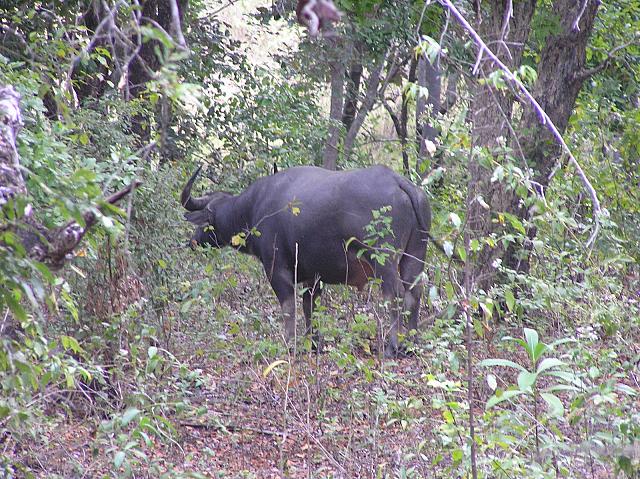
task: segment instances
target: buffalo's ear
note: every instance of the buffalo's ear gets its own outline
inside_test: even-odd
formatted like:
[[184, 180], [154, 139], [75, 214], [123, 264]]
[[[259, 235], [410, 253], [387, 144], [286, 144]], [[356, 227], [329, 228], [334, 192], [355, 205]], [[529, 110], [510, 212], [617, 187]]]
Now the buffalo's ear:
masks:
[[186, 220], [199, 226], [205, 226], [211, 223], [209, 221], [211, 212], [207, 208], [203, 209], [185, 213], [184, 216]]

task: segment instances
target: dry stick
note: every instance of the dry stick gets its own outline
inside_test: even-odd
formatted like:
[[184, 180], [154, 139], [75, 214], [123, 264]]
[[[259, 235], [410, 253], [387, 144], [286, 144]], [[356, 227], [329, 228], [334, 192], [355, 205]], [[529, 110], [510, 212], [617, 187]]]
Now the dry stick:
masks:
[[509, 32], [510, 28], [510, 21], [513, 16], [513, 7], [512, 0], [507, 0], [506, 4], [505, 12], [503, 18], [503, 23], [500, 38], [498, 42], [498, 47], [503, 46], [506, 53], [509, 58], [512, 58], [511, 53], [509, 49], [506, 45], [505, 40]]
[[233, 432], [241, 432], [245, 431], [258, 433], [263, 435], [274, 436], [284, 436], [283, 432], [250, 427], [231, 424], [211, 423], [185, 422], [178, 422], [180, 426], [193, 428], [195, 429], [218, 430], [227, 430]]
[[565, 142], [554, 123], [532, 95], [524, 85], [498, 57], [489, 49], [484, 41], [453, 4], [450, 0], [438, 0], [440, 4], [449, 9], [458, 21], [474, 40], [479, 48], [479, 52], [477, 64], [479, 65], [482, 54], [486, 54], [506, 75], [507, 79], [516, 86], [529, 101], [538, 115], [540, 122], [545, 125], [555, 138], [569, 158], [570, 163], [574, 166], [581, 180], [591, 199], [593, 206], [594, 229], [584, 246], [588, 249], [592, 247], [600, 229], [600, 223], [599, 218], [601, 214], [601, 210], [600, 203], [595, 190], [591, 184], [584, 171]]
[[[469, 428], [472, 475], [472, 479], [477, 479], [476, 443], [475, 440], [475, 420], [473, 400], [473, 359], [472, 320], [469, 310], [470, 306], [469, 296], [471, 287], [471, 272], [469, 271], [471, 262], [467, 262], [465, 268], [468, 270], [465, 275], [464, 295], [465, 295], [463, 306], [466, 322], [465, 337], [467, 353], [467, 379], [468, 395], [467, 399], [469, 406]], [[465, 244], [468, 256], [470, 252], [469, 243], [469, 235], [466, 235]]]
[[[295, 246], [294, 279], [293, 288], [294, 300], [293, 319], [294, 323], [293, 354], [293, 361], [291, 357], [288, 363], [287, 376], [285, 387], [285, 391], [283, 417], [283, 432], [280, 450], [280, 466], [284, 474], [285, 465], [284, 458], [284, 450], [287, 437], [287, 425], [289, 397], [289, 390], [291, 382], [292, 363], [297, 359], [297, 302], [296, 300], [297, 284], [298, 252], [298, 244], [296, 241]], [[289, 318], [285, 318], [286, 321]]]

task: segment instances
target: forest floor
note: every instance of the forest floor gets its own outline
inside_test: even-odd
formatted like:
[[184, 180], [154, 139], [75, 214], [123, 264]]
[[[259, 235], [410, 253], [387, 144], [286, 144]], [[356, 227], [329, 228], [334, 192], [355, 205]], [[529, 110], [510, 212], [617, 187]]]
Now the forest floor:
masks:
[[[382, 320], [374, 295], [352, 293], [348, 297], [340, 290], [328, 293], [323, 301], [329, 305], [323, 314], [334, 322], [324, 353], [300, 352], [293, 358], [282, 347], [279, 310], [266, 285], [256, 285], [251, 278], [241, 277], [235, 287], [222, 295], [217, 307], [229, 315], [225, 320], [207, 319], [185, 323], [175, 322], [165, 346], [195, 377], [180, 389], [180, 400], [190, 405], [186, 409], [171, 405], [177, 395], [166, 393], [161, 413], [176, 427], [168, 439], [153, 435], [145, 447], [139, 436], [127, 459], [133, 471], [130, 477], [329, 478], [405, 478], [458, 477], [464, 470], [457, 459], [467, 455], [468, 397], [463, 329], [460, 324], [450, 329], [442, 321], [423, 333], [414, 356], [388, 361], [378, 356], [375, 322]], [[4, 448], [43, 478], [125, 477], [123, 469], [114, 467], [117, 433], [99, 436], [100, 423], [107, 418], [75, 414], [58, 407], [58, 422], [36, 441], [23, 443], [19, 449]], [[476, 367], [472, 409], [478, 419], [476, 434], [483, 439], [483, 456], [509, 458], [511, 448], [527, 460], [532, 459], [522, 450], [531, 450], [535, 435], [531, 420], [518, 429], [485, 414], [485, 405], [492, 392], [485, 379], [488, 370]], [[501, 357], [526, 365], [528, 360], [523, 350], [503, 347], [502, 335], [522, 336], [522, 326], [501, 324], [499, 333], [487, 329], [485, 337], [474, 341], [474, 362]], [[590, 454], [579, 453], [564, 459], [574, 477], [598, 479], [615, 477], [613, 468], [600, 461], [589, 461]], [[550, 435], [570, 444], [580, 444], [582, 432], [563, 420]], [[516, 383], [516, 372], [501, 367], [499, 379], [506, 385]], [[533, 407], [526, 402], [514, 407], [523, 418], [532, 413]], [[548, 343], [568, 332], [548, 330], [542, 337]], [[599, 343], [603, 351], [620, 349], [613, 339]], [[621, 361], [639, 356], [639, 350], [619, 351]], [[503, 433], [513, 439], [509, 445], [494, 438]], [[637, 372], [626, 380], [632, 388], [640, 378]], [[352, 320], [368, 317], [374, 328]]]

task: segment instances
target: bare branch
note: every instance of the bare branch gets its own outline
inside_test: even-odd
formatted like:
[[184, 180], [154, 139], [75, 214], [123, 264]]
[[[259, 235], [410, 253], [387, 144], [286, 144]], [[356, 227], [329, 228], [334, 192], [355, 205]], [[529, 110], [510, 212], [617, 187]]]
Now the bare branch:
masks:
[[587, 4], [589, 0], [583, 0], [582, 5], [580, 11], [577, 16], [572, 25], [571, 29], [576, 32], [580, 31], [579, 24], [580, 20], [586, 9]]
[[626, 48], [632, 45], [636, 45], [640, 44], [640, 32], [636, 32], [634, 39], [627, 42], [614, 48], [607, 53], [607, 58], [601, 63], [595, 67], [588, 69], [586, 69], [579, 73], [573, 79], [577, 81], [582, 81], [598, 73], [606, 68], [614, 57], [617, 52]]
[[509, 50], [506, 46], [505, 41], [509, 32], [509, 28], [510, 22], [513, 16], [513, 7], [512, 0], [507, 0], [507, 5], [504, 12], [503, 21], [500, 38], [500, 41], [505, 47], [509, 56], [511, 55]]
[[541, 123], [547, 127], [568, 157], [570, 162], [576, 170], [582, 182], [592, 201], [594, 228], [589, 238], [586, 243], [586, 248], [591, 248], [599, 232], [600, 224], [601, 206], [596, 192], [582, 168], [572, 153], [552, 120], [525, 86], [497, 56], [488, 48], [486, 44], [475, 30], [464, 17], [450, 0], [437, 0], [450, 11], [462, 26], [474, 40], [480, 50], [485, 54], [505, 73], [505, 77], [522, 93], [533, 107], [536, 112]]
[[172, 29], [175, 36], [176, 36], [178, 45], [180, 46], [182, 50], [186, 50], [187, 46], [183, 35], [181, 25], [180, 14], [177, 3], [177, 0], [170, 0], [171, 13], [172, 17]]

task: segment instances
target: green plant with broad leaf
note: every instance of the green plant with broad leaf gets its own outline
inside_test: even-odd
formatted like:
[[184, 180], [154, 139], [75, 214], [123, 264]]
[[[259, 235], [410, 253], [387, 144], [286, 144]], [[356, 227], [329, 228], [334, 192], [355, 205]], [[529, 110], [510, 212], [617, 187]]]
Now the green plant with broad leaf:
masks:
[[[565, 410], [562, 402], [556, 393], [564, 391], [577, 392], [582, 381], [572, 372], [567, 370], [567, 364], [558, 358], [549, 356], [549, 353], [558, 345], [572, 340], [561, 339], [548, 345], [541, 341], [536, 330], [524, 328], [524, 338], [505, 337], [504, 340], [513, 341], [524, 349], [529, 359], [529, 364], [528, 368], [508, 359], [487, 359], [480, 362], [480, 366], [487, 367], [501, 366], [518, 370], [517, 384], [511, 386], [506, 389], [498, 388], [495, 375], [490, 374], [486, 377], [489, 385], [495, 392], [489, 399], [486, 405], [488, 409], [493, 407], [505, 401], [511, 401], [518, 397], [527, 397], [533, 400], [535, 425], [536, 447], [539, 452], [539, 439], [538, 426], [540, 422], [540, 412], [538, 408], [538, 401], [541, 397], [548, 406], [547, 413], [549, 418], [559, 418], [564, 416]], [[544, 381], [545, 385], [541, 385], [543, 378], [551, 379]]]

